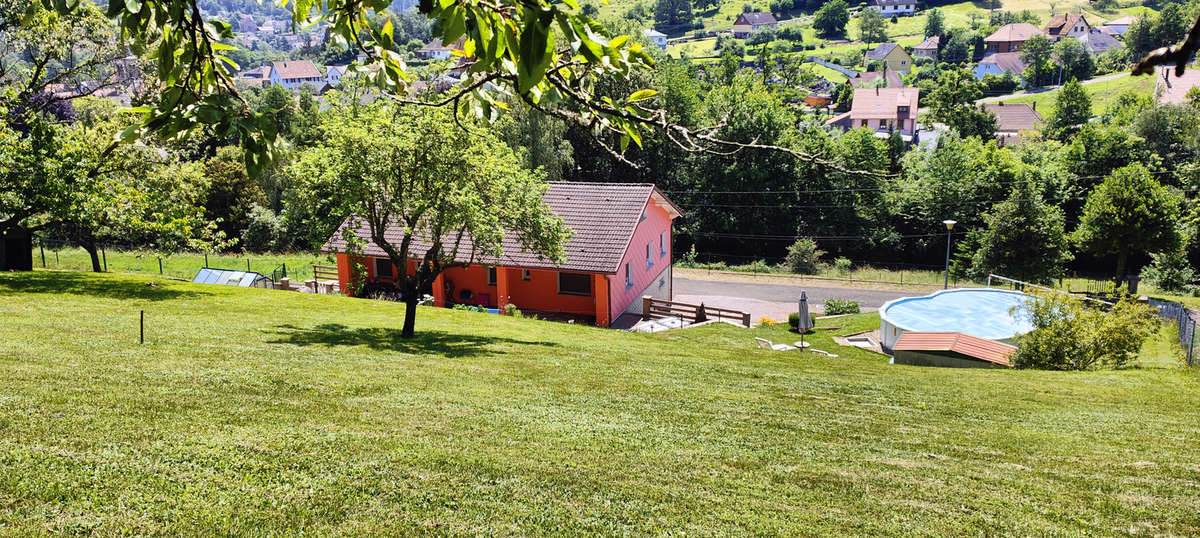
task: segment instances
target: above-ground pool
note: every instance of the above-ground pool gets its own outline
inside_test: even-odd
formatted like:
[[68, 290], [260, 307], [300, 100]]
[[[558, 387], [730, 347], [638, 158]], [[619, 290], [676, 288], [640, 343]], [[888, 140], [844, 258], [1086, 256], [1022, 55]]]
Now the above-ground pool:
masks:
[[1009, 343], [1017, 336], [1031, 331], [1033, 327], [1026, 314], [1020, 311], [1012, 313], [1013, 308], [1024, 304], [1029, 296], [1016, 291], [981, 288], [965, 288], [939, 291], [926, 296], [897, 299], [884, 304], [880, 309], [882, 347], [889, 352], [904, 331], [935, 332], [959, 332], [982, 338]]

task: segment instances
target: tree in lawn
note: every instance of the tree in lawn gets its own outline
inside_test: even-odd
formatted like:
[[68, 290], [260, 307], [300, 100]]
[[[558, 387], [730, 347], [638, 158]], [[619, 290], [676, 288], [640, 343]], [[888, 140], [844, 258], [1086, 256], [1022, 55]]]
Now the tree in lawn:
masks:
[[1054, 53], [1061, 67], [1061, 81], [1087, 80], [1096, 72], [1096, 62], [1090, 52], [1076, 39], [1064, 39], [1054, 45]]
[[846, 26], [850, 19], [848, 4], [845, 0], [834, 0], [823, 5], [814, 15], [813, 24], [818, 36], [824, 38], [839, 38], [846, 36]]
[[878, 43], [887, 41], [888, 37], [887, 32], [887, 21], [882, 14], [874, 9], [865, 9], [860, 12], [859, 18], [860, 28], [860, 39], [866, 43]]
[[979, 275], [995, 273], [1034, 283], [1048, 283], [1062, 274], [1063, 264], [1071, 259], [1068, 242], [1064, 230], [1064, 217], [1061, 210], [1045, 203], [1030, 180], [1016, 182], [1008, 199], [994, 206], [984, 217], [986, 228], [979, 232], [972, 232], [975, 249], [972, 259], [972, 271]]
[[973, 104], [983, 96], [983, 85], [975, 79], [971, 72], [964, 68], [950, 68], [942, 71], [925, 100], [925, 104], [930, 108], [930, 115], [934, 120], [945, 124], [954, 129], [963, 137], [975, 136], [987, 140], [994, 137], [996, 128], [995, 116], [981, 107]]
[[1092, 114], [1092, 105], [1090, 97], [1078, 81], [1072, 80], [1063, 86], [1056, 95], [1056, 109], [1047, 126], [1049, 136], [1058, 140], [1068, 140], [1087, 124]]
[[1180, 238], [1177, 227], [1181, 201], [1177, 195], [1157, 181], [1141, 163], [1135, 163], [1115, 171], [1093, 190], [1087, 200], [1078, 225], [1072, 236], [1082, 250], [1100, 256], [1115, 254], [1117, 258], [1115, 276], [1119, 280], [1126, 274], [1129, 255], [1137, 253], [1170, 251], [1177, 248]]
[[942, 36], [945, 35], [946, 29], [945, 30], [944, 15], [940, 9], [935, 8], [930, 10], [926, 13], [927, 17], [924, 28], [924, 37]]
[[1020, 52], [1020, 58], [1026, 67], [1024, 75], [1029, 84], [1034, 87], [1041, 87], [1050, 83], [1055, 69], [1052, 59], [1053, 45], [1047, 37], [1041, 34], [1036, 34], [1024, 43]]
[[[337, 111], [325, 125], [328, 135], [322, 144], [304, 153], [297, 166], [336, 201], [334, 210], [348, 216], [352, 231], [364, 223], [371, 242], [384, 251], [399, 270], [395, 279], [407, 308], [401, 336], [413, 337], [419, 297], [444, 269], [469, 265], [502, 255], [501, 241], [506, 230], [516, 233], [525, 249], [553, 260], [562, 261], [569, 231], [541, 200], [546, 187], [542, 173], [523, 169], [514, 153], [491, 132], [474, 128], [468, 134], [458, 129], [445, 109], [377, 105], [365, 108]], [[408, 260], [417, 260], [416, 271], [408, 274]], [[384, 234], [389, 230], [401, 230], [399, 237]]]

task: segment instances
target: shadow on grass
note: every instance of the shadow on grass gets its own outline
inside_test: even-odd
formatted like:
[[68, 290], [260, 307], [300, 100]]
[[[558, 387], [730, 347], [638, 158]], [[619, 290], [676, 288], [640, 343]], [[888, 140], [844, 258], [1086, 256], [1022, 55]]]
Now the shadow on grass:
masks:
[[0, 272], [0, 294], [13, 293], [43, 293], [85, 295], [126, 300], [135, 299], [157, 301], [211, 295], [206, 292], [180, 289], [176, 286], [159, 282], [153, 286], [147, 284], [151, 281], [106, 278], [95, 274], [54, 271], [38, 271], [34, 272]]
[[288, 324], [278, 325], [276, 333], [282, 337], [267, 343], [303, 346], [317, 345], [332, 346], [357, 346], [364, 345], [374, 350], [416, 354], [436, 354], [451, 358], [477, 356], [493, 354], [487, 347], [492, 344], [512, 344], [557, 347], [554, 343], [518, 340], [508, 338], [455, 333], [432, 330], [418, 330], [413, 338], [402, 338], [400, 329], [372, 327], [368, 328], [352, 328], [341, 324], [331, 323], [305, 328]]

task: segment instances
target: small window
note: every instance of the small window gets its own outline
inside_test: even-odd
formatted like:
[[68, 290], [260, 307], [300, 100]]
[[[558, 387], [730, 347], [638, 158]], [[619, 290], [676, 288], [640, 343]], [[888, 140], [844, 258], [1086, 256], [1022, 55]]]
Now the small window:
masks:
[[666, 242], [667, 232], [661, 232], [659, 244], [660, 250], [660, 257], [665, 257], [666, 253], [666, 247], [665, 249]]
[[521, 274], [523, 282], [524, 281], [530, 281], [531, 279], [531, 274], [529, 269], [523, 269]]
[[571, 273], [560, 273], [558, 275], [559, 294], [591, 296], [591, 276], [587, 274]]
[[644, 221], [647, 219], [647, 213], [645, 209], [644, 208], [639, 221], [639, 222]]
[[626, 289], [631, 288], [633, 284], [630, 265], [629, 263], [625, 263], [625, 277]]
[[393, 267], [389, 258], [374, 258], [374, 270], [376, 278], [389, 279], [393, 279]]
[[646, 254], [646, 267], [648, 268], [653, 265], [653, 259], [651, 254], [651, 250], [652, 246], [651, 243], [647, 243], [645, 248]]
[[495, 286], [497, 281], [496, 271], [496, 267], [488, 267], [487, 285], [491, 286]]

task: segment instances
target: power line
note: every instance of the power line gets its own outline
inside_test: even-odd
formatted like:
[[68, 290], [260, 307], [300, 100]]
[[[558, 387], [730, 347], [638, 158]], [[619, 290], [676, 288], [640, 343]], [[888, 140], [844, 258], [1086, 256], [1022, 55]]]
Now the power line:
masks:
[[[830, 193], [881, 191], [887, 191], [902, 190], [909, 187], [911, 190], [949, 188], [962, 186], [962, 183], [937, 183], [926, 185], [905, 185], [901, 184], [893, 185], [869, 187], [828, 189], [793, 189], [742, 191], [690, 190], [663, 190], [664, 194], [725, 195], [770, 194], [778, 195], [783, 194]], [[1104, 179], [1111, 176], [1122, 176], [1134, 174], [1111, 174], [1107, 175], [1079, 176], [1071, 176], [1072, 179]], [[993, 185], [1008, 185], [1022, 182], [1027, 180], [988, 182]], [[1156, 171], [1147, 173], [1154, 175], [1170, 174], [1174, 171]], [[1195, 192], [1199, 187], [1192, 187], [1182, 190], [1191, 192]]]

